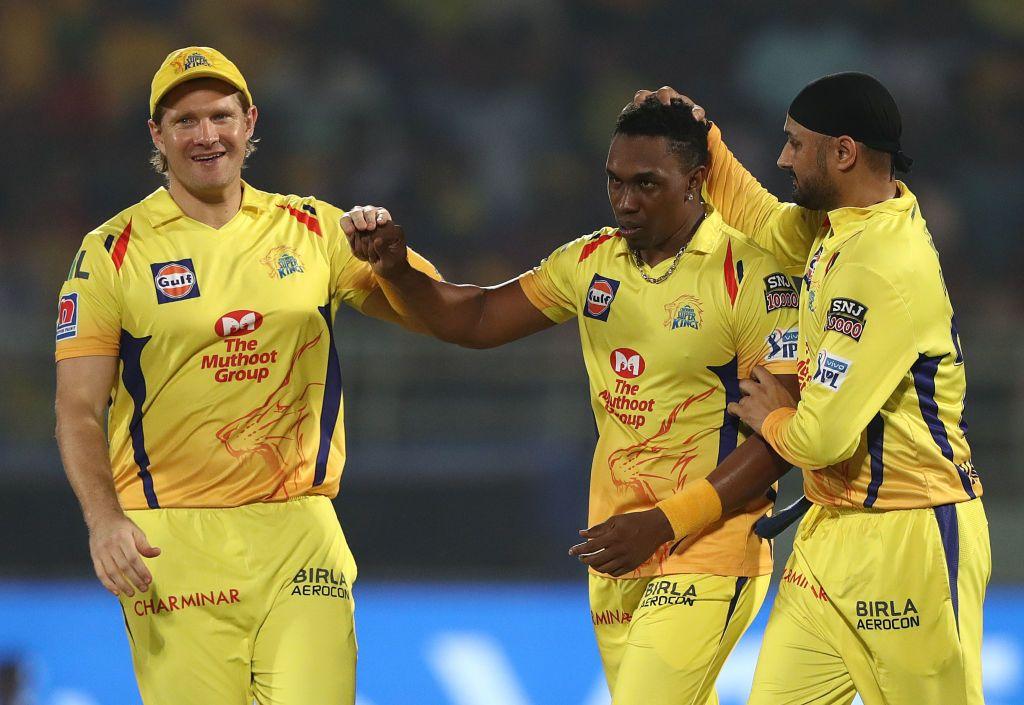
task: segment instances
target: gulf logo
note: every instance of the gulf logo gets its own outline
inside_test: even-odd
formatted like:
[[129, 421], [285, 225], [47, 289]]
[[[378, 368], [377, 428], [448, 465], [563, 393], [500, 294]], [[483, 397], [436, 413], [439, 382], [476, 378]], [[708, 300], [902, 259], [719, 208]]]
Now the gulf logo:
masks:
[[615, 295], [619, 286], [619, 281], [595, 274], [591, 282], [586, 299], [583, 312], [584, 316], [597, 320], [607, 321]]
[[162, 304], [186, 299], [197, 298], [200, 294], [199, 287], [194, 265], [191, 259], [184, 259], [175, 261], [151, 264], [151, 270], [153, 274], [158, 303]]
[[645, 360], [639, 352], [630, 348], [618, 348], [611, 353], [610, 360], [613, 371], [620, 377], [627, 379], [633, 379], [643, 374], [646, 366]]
[[219, 337], [228, 337], [243, 336], [255, 331], [262, 325], [263, 317], [259, 312], [248, 310], [236, 310], [224, 314], [215, 322], [215, 331]]

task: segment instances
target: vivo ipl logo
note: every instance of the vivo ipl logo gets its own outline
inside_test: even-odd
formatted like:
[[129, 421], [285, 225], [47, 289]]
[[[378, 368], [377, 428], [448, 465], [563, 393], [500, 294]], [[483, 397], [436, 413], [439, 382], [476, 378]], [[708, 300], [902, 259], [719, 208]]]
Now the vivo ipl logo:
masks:
[[852, 364], [851, 362], [831, 354], [826, 350], [821, 350], [818, 355], [817, 367], [812, 378], [812, 382], [819, 384], [834, 392], [839, 389], [846, 377]]
[[614, 372], [620, 377], [627, 379], [633, 379], [644, 373], [646, 365], [643, 356], [638, 352], [630, 348], [618, 348], [611, 353], [610, 360], [611, 366]]
[[255, 331], [262, 325], [263, 317], [260, 313], [249, 310], [237, 310], [223, 314], [215, 324], [215, 332], [221, 337], [243, 336]]
[[794, 328], [790, 329], [775, 329], [767, 335], [766, 341], [769, 346], [769, 352], [765, 359], [767, 361], [782, 360], [797, 360], [798, 336], [798, 331]]
[[194, 265], [191, 259], [183, 259], [175, 261], [151, 264], [151, 269], [154, 279], [158, 304], [200, 297], [200, 292]]
[[591, 282], [586, 298], [583, 315], [596, 320], [607, 321], [613, 301], [619, 286], [619, 281], [595, 274]]

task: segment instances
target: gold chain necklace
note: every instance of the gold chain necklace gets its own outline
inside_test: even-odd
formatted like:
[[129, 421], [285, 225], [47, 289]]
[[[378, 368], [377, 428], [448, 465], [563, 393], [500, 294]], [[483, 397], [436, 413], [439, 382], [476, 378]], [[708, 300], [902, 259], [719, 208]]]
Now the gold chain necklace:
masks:
[[645, 272], [644, 267], [647, 266], [638, 249], [630, 248], [633, 261], [641, 276], [647, 282], [653, 284], [660, 284], [669, 278], [675, 271], [686, 247], [689, 243], [693, 235], [704, 219], [706, 212], [704, 212], [698, 219], [691, 230], [690, 234], [685, 243], [676, 254], [672, 263], [664, 274], [656, 278], [651, 277]]
[[634, 263], [643, 279], [649, 283], [654, 284], [659, 284], [663, 282], [672, 275], [677, 267], [685, 248], [685, 244], [677, 253], [671, 265], [664, 274], [656, 278], [650, 277], [644, 270], [646, 263], [642, 258], [638, 250], [630, 248]]

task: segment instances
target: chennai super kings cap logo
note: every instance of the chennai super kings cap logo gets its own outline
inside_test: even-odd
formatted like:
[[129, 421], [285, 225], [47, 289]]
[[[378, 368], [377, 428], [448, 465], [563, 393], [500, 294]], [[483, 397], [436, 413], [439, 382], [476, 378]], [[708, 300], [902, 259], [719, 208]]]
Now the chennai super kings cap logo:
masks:
[[672, 330], [687, 328], [698, 329], [702, 322], [702, 304], [699, 298], [691, 295], [684, 295], [664, 306], [666, 313], [666, 318], [663, 325]]
[[279, 246], [270, 250], [266, 256], [259, 261], [267, 267], [271, 278], [283, 279], [293, 274], [304, 272], [304, 268], [294, 249], [286, 246]]
[[176, 57], [171, 63], [174, 68], [176, 74], [180, 74], [200, 66], [212, 67], [212, 65], [206, 56], [198, 52], [193, 52], [183, 56]]

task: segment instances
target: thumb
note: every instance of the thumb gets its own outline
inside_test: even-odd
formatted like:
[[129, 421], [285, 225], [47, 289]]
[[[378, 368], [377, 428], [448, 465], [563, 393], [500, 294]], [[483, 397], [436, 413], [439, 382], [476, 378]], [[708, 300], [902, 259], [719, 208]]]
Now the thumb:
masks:
[[751, 371], [751, 378], [763, 385], [770, 377], [770, 373], [762, 366], [756, 364]]
[[148, 558], [152, 558], [160, 555], [161, 549], [151, 546], [142, 530], [136, 527], [134, 535], [136, 548], [141, 555]]

